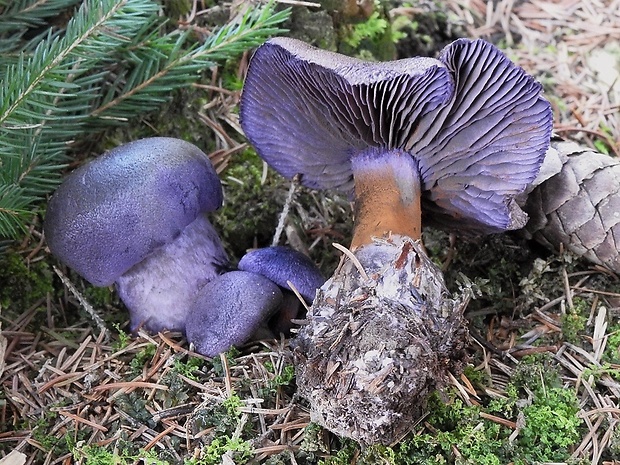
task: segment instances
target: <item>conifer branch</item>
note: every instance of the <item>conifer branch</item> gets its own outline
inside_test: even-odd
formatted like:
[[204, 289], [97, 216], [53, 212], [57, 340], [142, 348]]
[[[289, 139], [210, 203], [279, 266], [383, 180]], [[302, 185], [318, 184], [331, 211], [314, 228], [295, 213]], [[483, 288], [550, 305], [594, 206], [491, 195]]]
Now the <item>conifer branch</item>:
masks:
[[[120, 124], [146, 111], [153, 110], [171, 98], [173, 91], [198, 80], [203, 70], [231, 58], [260, 43], [279, 31], [278, 25], [288, 17], [289, 11], [274, 13], [273, 2], [245, 13], [238, 19], [214, 32], [202, 45], [192, 42], [189, 31], [164, 33], [159, 4], [153, 0], [20, 0], [14, 2], [0, 0], [0, 51], [8, 51], [0, 56], [0, 202], [0, 237], [17, 238], [33, 214], [37, 202], [54, 189], [67, 162], [67, 148], [69, 143], [90, 131], [101, 129], [102, 124]], [[81, 5], [63, 31], [49, 28], [47, 32], [30, 41], [23, 40], [27, 31], [46, 24], [46, 19], [74, 4]]]

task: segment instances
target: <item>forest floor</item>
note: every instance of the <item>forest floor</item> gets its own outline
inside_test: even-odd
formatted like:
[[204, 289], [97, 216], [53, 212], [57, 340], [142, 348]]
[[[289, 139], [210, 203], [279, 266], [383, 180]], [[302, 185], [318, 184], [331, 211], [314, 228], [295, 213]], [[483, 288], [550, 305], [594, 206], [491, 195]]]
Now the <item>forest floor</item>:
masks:
[[[93, 289], [68, 271], [56, 267], [43, 241], [40, 223], [35, 223], [15, 255], [14, 271], [53, 280], [54, 289], [33, 279], [27, 306], [1, 315], [0, 354], [0, 450], [0, 464], [249, 463], [289, 464], [404, 463], [526, 464], [531, 463], [620, 464], [620, 279], [612, 273], [567, 254], [556, 256], [517, 236], [503, 235], [468, 242], [430, 229], [423, 236], [430, 254], [443, 268], [450, 284], [462, 273], [479, 286], [480, 294], [465, 313], [470, 323], [469, 365], [462, 374], [452, 375], [443, 392], [429, 401], [429, 412], [403, 441], [390, 447], [362, 449], [353, 441], [343, 440], [311, 423], [307, 404], [296, 393], [293, 363], [287, 338], [255, 341], [212, 360], [192, 352], [180, 334], [125, 334], [127, 315], [112, 291]], [[620, 0], [497, 1], [449, 0], [442, 2], [398, 2], [388, 11], [393, 25], [401, 24], [404, 35], [428, 35], [423, 44], [464, 36], [490, 40], [541, 82], [553, 107], [556, 134], [614, 156], [620, 156]], [[330, 243], [345, 242], [351, 227], [351, 207], [345, 198], [300, 190], [292, 204], [285, 233], [288, 243], [309, 252], [329, 275], [339, 255]], [[216, 72], [212, 85], [196, 86], [209, 99], [201, 111], [204, 127], [218, 134], [218, 148], [211, 154], [231, 194], [247, 165], [235, 165], [235, 158], [246, 149], [235, 113], [240, 92], [223, 89]], [[281, 203], [289, 187], [270, 171], [263, 179]], [[232, 219], [224, 213], [213, 221], [222, 228]], [[263, 178], [262, 165], [254, 161], [249, 164]], [[406, 37], [400, 37], [399, 53], [406, 49]], [[238, 67], [241, 78], [247, 60]], [[295, 9], [308, 2], [291, 2]], [[258, 212], [262, 200], [254, 198]], [[104, 322], [92, 315], [104, 315]]]

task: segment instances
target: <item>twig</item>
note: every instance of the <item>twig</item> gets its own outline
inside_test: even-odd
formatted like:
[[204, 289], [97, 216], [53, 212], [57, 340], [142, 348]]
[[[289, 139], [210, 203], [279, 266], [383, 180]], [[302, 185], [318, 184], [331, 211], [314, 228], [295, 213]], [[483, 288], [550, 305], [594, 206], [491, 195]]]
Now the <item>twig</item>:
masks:
[[338, 243], [333, 242], [331, 245], [340, 251], [348, 257], [353, 263], [364, 280], [368, 282], [369, 278], [362, 265], [352, 251]]
[[102, 333], [104, 333], [104, 341], [107, 343], [109, 340], [109, 332], [102, 318], [98, 315], [94, 309], [75, 287], [67, 277], [55, 266], [53, 266], [54, 271], [59, 277], [63, 283], [72, 294], [76, 297], [80, 304], [93, 320]]
[[299, 175], [295, 175], [292, 180], [289, 189], [285, 203], [279, 217], [278, 223], [276, 228], [272, 242], [271, 246], [277, 246], [283, 231], [285, 222], [288, 216], [291, 205], [298, 185], [300, 180]]
[[304, 298], [303, 298], [298, 290], [292, 282], [287, 280], [287, 284], [290, 288], [291, 290], [302, 304], [308, 312], [310, 309], [308, 305], [307, 305]]

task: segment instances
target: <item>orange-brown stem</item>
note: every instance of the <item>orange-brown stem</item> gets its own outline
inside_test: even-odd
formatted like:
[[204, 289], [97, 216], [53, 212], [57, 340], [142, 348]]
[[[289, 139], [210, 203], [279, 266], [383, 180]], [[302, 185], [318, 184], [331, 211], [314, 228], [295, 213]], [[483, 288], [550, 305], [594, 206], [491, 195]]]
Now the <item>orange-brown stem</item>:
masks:
[[417, 165], [409, 153], [396, 150], [382, 152], [375, 149], [352, 160], [355, 186], [355, 226], [351, 249], [370, 243], [373, 237], [382, 237], [392, 234], [404, 235], [416, 240], [421, 238], [421, 221], [420, 180]]

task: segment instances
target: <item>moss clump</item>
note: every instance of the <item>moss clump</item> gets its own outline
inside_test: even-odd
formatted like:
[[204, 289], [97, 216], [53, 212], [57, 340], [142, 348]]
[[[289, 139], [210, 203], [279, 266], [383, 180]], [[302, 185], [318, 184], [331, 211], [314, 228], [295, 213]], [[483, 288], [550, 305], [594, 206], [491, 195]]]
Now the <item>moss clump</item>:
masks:
[[131, 370], [130, 372], [132, 376], [137, 376], [141, 374], [143, 370], [144, 365], [150, 361], [154, 356], [157, 350], [157, 345], [153, 344], [148, 344], [136, 354], [131, 360], [129, 364]]
[[523, 465], [536, 462], [560, 462], [568, 460], [570, 455], [569, 447], [575, 444], [582, 436], [582, 420], [578, 418], [579, 404], [575, 391], [563, 387], [557, 368], [549, 356], [542, 355], [524, 358], [515, 371], [510, 384], [506, 388], [507, 398], [490, 402], [489, 412], [503, 415], [522, 425], [513, 441], [502, 447], [503, 455], [514, 461], [515, 465]]
[[288, 182], [281, 177], [270, 171], [263, 183], [263, 163], [253, 150], [248, 149], [232, 161], [230, 165], [221, 175], [224, 185], [225, 198], [223, 208], [217, 212], [214, 218], [214, 222], [228, 252], [233, 260], [238, 259], [250, 248], [257, 246], [264, 246], [269, 244], [277, 223], [278, 214], [286, 196], [286, 191]]
[[396, 51], [395, 42], [402, 35], [395, 35], [388, 17], [387, 11], [384, 2], [375, 1], [374, 10], [365, 18], [357, 20], [353, 19], [348, 22], [343, 22], [340, 27], [340, 37], [339, 52], [346, 55], [355, 56], [368, 60], [381, 61], [392, 60], [396, 58]]
[[[193, 430], [198, 431], [213, 428], [211, 436], [215, 438], [219, 438], [232, 435], [238, 427], [241, 417], [240, 407], [244, 406], [242, 400], [237, 394], [233, 393], [223, 401], [219, 401], [215, 399], [211, 402], [204, 404], [195, 412]], [[243, 429], [246, 433], [252, 427], [247, 423]]]
[[54, 274], [48, 263], [44, 261], [39, 261], [27, 263], [20, 255], [14, 252], [8, 252], [0, 257], [0, 281], [2, 285], [0, 289], [0, 307], [4, 310], [20, 312], [30, 307], [41, 299], [54, 292], [53, 280]]
[[561, 318], [561, 323], [562, 333], [565, 341], [574, 344], [579, 345], [581, 341], [581, 337], [586, 327], [586, 324], [590, 308], [590, 306], [586, 300], [579, 298], [575, 298], [573, 301], [573, 308], [565, 313]]
[[222, 436], [214, 439], [207, 447], [203, 449], [199, 458], [186, 460], [184, 465], [216, 465], [222, 463], [222, 456], [227, 453], [231, 458], [233, 463], [246, 463], [253, 455], [253, 448], [250, 443], [238, 438], [232, 438], [228, 436]]
[[160, 460], [155, 452], [151, 451], [140, 450], [136, 453], [126, 451], [110, 450], [111, 446], [87, 445], [82, 446], [77, 446], [73, 448], [73, 455], [76, 460], [85, 465], [128, 465], [138, 463], [144, 463], [150, 465], [167, 465], [171, 462]]
[[616, 324], [609, 327], [607, 332], [608, 334], [607, 338], [607, 342], [603, 356], [603, 361], [616, 364], [620, 363], [620, 324]]

